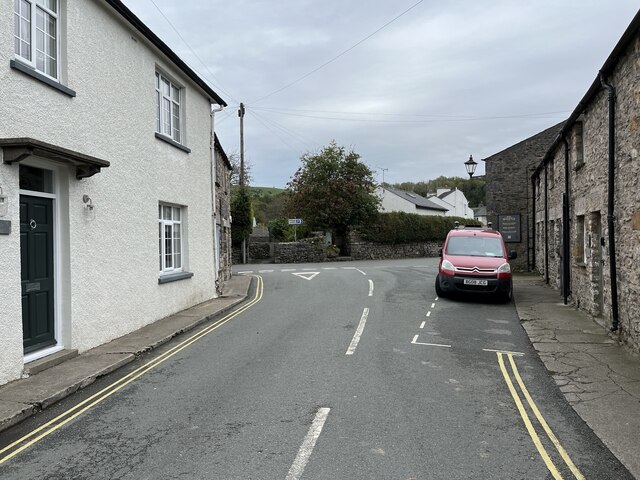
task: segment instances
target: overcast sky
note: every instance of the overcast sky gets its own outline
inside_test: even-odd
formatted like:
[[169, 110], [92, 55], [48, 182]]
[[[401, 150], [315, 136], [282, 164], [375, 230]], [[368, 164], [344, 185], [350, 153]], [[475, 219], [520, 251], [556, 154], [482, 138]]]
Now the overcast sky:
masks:
[[463, 164], [471, 154], [479, 163], [477, 174], [484, 174], [483, 159], [565, 119], [578, 104], [638, 9], [637, 0], [539, 0], [524, 1], [342, 0], [124, 0], [125, 4], [223, 97], [229, 106], [216, 116], [216, 131], [227, 154], [239, 152], [238, 103], [245, 103], [245, 158], [250, 162], [255, 186], [285, 187], [300, 164], [301, 153], [317, 150], [332, 140], [355, 150], [376, 173], [378, 181], [392, 182], [429, 180], [441, 176], [466, 176]]

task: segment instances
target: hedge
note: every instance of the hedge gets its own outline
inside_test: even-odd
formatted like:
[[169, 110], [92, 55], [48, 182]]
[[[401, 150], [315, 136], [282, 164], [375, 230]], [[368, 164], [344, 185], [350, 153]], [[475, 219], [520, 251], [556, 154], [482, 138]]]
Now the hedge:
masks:
[[458, 217], [430, 216], [399, 212], [379, 213], [376, 219], [366, 225], [362, 225], [356, 228], [356, 232], [366, 241], [385, 244], [397, 244], [445, 240], [448, 232], [455, 227], [456, 220], [461, 225], [467, 225], [482, 226], [479, 221]]

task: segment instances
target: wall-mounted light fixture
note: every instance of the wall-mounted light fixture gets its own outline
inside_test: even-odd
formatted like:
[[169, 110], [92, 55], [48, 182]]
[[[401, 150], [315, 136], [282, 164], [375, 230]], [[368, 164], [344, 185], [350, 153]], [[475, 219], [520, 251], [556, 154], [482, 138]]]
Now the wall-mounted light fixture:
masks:
[[83, 203], [85, 204], [85, 208], [90, 209], [88, 210], [93, 210], [94, 206], [91, 199], [88, 195], [84, 194], [82, 198]]

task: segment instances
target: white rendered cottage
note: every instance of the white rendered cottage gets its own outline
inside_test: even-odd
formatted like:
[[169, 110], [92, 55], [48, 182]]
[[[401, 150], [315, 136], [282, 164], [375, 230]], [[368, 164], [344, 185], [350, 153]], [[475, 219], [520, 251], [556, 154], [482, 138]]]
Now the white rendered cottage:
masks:
[[445, 216], [448, 209], [432, 202], [416, 193], [387, 187], [378, 186], [376, 189], [376, 194], [381, 200], [379, 210], [383, 212], [402, 212], [422, 215], [439, 216]]
[[0, 232], [0, 385], [21, 376], [25, 363], [63, 349], [84, 351], [215, 296], [216, 271], [214, 245], [218, 244], [214, 217], [212, 105], [225, 106], [224, 101], [118, 0], [4, 0], [0, 24]]
[[474, 212], [468, 205], [468, 201], [464, 193], [457, 188], [453, 190], [446, 188], [438, 188], [436, 194], [428, 196], [427, 199], [433, 203], [445, 208], [447, 209], [446, 216], [454, 216], [472, 219], [474, 218]]

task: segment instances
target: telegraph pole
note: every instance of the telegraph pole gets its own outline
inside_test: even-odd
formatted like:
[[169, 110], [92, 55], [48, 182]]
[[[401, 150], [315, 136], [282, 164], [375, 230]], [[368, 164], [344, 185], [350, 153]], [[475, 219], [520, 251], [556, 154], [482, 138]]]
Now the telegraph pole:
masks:
[[385, 183], [385, 172], [388, 171], [388, 168], [377, 167], [382, 171], [382, 184], [384, 187]]
[[[238, 111], [238, 115], [240, 119], [240, 162], [239, 183], [241, 190], [244, 184], [244, 130], [243, 126], [244, 122], [245, 108], [243, 103], [241, 103]], [[243, 238], [242, 243], [242, 263], [245, 264], [247, 263], [247, 251], [246, 238]]]
[[240, 163], [239, 182], [240, 186], [244, 186], [244, 130], [243, 126], [244, 122], [245, 108], [243, 103], [240, 103], [240, 107], [238, 111], [238, 115], [240, 119]]

